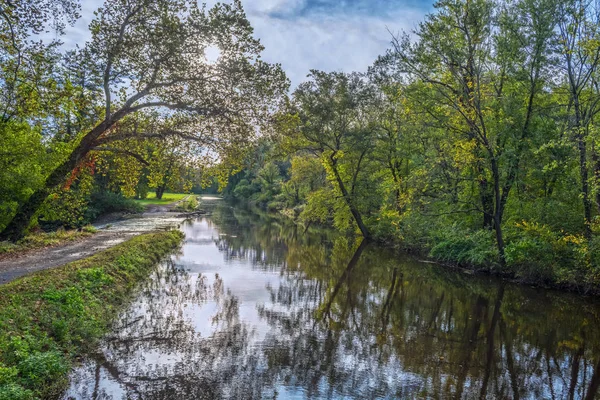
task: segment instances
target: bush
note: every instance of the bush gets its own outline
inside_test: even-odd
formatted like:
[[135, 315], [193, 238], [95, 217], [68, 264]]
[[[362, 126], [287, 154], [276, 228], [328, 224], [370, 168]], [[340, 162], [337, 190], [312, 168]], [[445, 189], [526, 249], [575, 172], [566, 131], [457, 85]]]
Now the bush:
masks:
[[26, 389], [19, 385], [15, 383], [8, 383], [4, 385], [0, 384], [0, 400], [31, 400], [35, 398], [33, 391]]
[[69, 369], [68, 365], [62, 354], [56, 351], [48, 351], [44, 352], [35, 352], [22, 361], [18, 366], [23, 387], [41, 387], [49, 382], [51, 383], [64, 378]]
[[505, 251], [507, 264], [516, 276], [527, 280], [577, 285], [587, 283], [589, 279], [590, 265], [587, 242], [583, 236], [566, 234], [554, 231], [546, 225], [524, 221], [516, 224], [507, 233], [508, 244]]
[[196, 196], [190, 196], [188, 199], [181, 202], [177, 205], [176, 210], [180, 211], [189, 212], [195, 211], [198, 209], [199, 205], [198, 197]]
[[399, 240], [403, 240], [401, 228], [402, 217], [398, 211], [390, 209], [384, 209], [379, 212], [377, 216], [373, 221], [369, 221], [373, 236], [379, 240], [386, 241], [392, 239]]
[[439, 260], [480, 267], [488, 267], [494, 264], [494, 260], [498, 260], [498, 253], [492, 236], [493, 232], [489, 230], [477, 230], [475, 231], [467, 230], [456, 225], [451, 226], [433, 233], [432, 238], [434, 244], [430, 251], [430, 256]]
[[89, 206], [85, 213], [85, 221], [90, 222], [102, 215], [114, 212], [137, 213], [143, 212], [144, 208], [143, 205], [139, 204], [132, 199], [128, 199], [121, 194], [105, 191], [94, 191], [92, 194]]

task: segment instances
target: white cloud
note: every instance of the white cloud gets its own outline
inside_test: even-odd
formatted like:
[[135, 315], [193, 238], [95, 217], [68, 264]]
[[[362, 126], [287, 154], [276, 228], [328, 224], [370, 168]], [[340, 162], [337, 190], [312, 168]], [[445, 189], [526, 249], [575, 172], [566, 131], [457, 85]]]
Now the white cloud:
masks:
[[256, 33], [265, 47], [264, 57], [267, 61], [281, 63], [292, 82], [293, 87], [302, 82], [311, 69], [318, 69], [328, 71], [365, 71], [389, 46], [391, 39], [389, 31], [396, 32], [403, 30], [409, 31], [413, 29], [418, 21], [423, 18], [424, 12], [416, 10], [400, 10], [386, 17], [365, 16], [353, 14], [331, 15], [322, 14], [305, 16], [297, 18], [278, 18], [265, 14], [248, 14]]
[[244, 4], [245, 9], [250, 13], [254, 12], [265, 13], [278, 13], [288, 15], [293, 14], [304, 7], [306, 4], [306, 0], [252, 0], [250, 1], [245, 1]]
[[[366, 0], [345, 1], [333, 0], [326, 1], [294, 0], [242, 0], [249, 19], [255, 29], [255, 34], [265, 46], [264, 59], [269, 62], [281, 63], [292, 83], [292, 89], [304, 80], [310, 69], [318, 69], [328, 71], [365, 71], [374, 61], [378, 55], [383, 54], [388, 47], [391, 39], [388, 29], [393, 32], [412, 30], [423, 17], [428, 8], [410, 6], [397, 2]], [[93, 11], [103, 4], [101, 0], [82, 0], [82, 17], [74, 27], [68, 29], [67, 35], [62, 38], [66, 47], [71, 48], [76, 44], [82, 45], [89, 37], [88, 26], [93, 17]], [[218, 0], [200, 0], [210, 6]], [[372, 10], [375, 5], [381, 6], [381, 10]]]

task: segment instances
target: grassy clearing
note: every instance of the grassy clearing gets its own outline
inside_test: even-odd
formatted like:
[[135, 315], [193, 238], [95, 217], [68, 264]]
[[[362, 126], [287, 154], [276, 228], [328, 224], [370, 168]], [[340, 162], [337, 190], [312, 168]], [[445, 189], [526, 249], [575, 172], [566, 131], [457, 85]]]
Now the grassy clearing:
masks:
[[172, 193], [164, 193], [162, 199], [157, 199], [155, 193], [150, 193], [146, 199], [138, 200], [134, 200], [139, 204], [146, 206], [147, 205], [164, 205], [169, 204], [182, 199], [190, 194]]
[[159, 260], [174, 249], [184, 236], [179, 230], [141, 235], [86, 259], [73, 262], [58, 268], [38, 272], [0, 287], [0, 399], [22, 399], [55, 398], [61, 393], [68, 381], [68, 373], [74, 359], [92, 348], [107, 329], [121, 305], [126, 302], [135, 286]]
[[86, 237], [90, 236], [97, 231], [93, 226], [88, 225], [79, 230], [66, 230], [62, 229], [52, 232], [45, 233], [45, 232], [32, 234], [25, 237], [16, 243], [6, 242], [0, 242], [0, 259], [1, 257], [19, 253], [30, 250], [50, 247], [77, 240]]

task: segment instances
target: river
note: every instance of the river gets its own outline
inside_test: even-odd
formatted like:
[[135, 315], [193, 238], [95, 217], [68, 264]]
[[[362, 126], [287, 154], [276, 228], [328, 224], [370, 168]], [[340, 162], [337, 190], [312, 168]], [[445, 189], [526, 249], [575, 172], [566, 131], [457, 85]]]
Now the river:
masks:
[[600, 302], [590, 298], [505, 283], [494, 278], [476, 276], [429, 263], [374, 245], [326, 232], [303, 233], [302, 229], [273, 218], [238, 209], [217, 200], [204, 200], [211, 215], [186, 222], [180, 228], [187, 234], [183, 247], [139, 285], [131, 304], [123, 311], [97, 351], [74, 370], [64, 399], [364, 399], [429, 398], [594, 399], [600, 385]]

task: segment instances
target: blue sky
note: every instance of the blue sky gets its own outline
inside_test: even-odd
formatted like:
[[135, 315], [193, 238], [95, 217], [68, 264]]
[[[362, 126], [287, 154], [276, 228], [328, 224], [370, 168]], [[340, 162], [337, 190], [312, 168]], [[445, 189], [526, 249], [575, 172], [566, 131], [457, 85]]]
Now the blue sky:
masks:
[[[242, 0], [248, 17], [255, 30], [255, 34], [265, 46], [264, 60], [281, 63], [294, 87], [304, 80], [310, 69], [318, 69], [328, 71], [364, 71], [390, 45], [390, 32], [411, 31], [432, 7], [432, 0]], [[67, 31], [67, 36], [63, 39], [68, 46], [83, 41], [88, 37], [87, 26], [93, 17], [93, 11], [102, 4], [102, 0], [82, 0], [82, 18], [75, 26]], [[210, 6], [215, 0], [205, 0]]]

